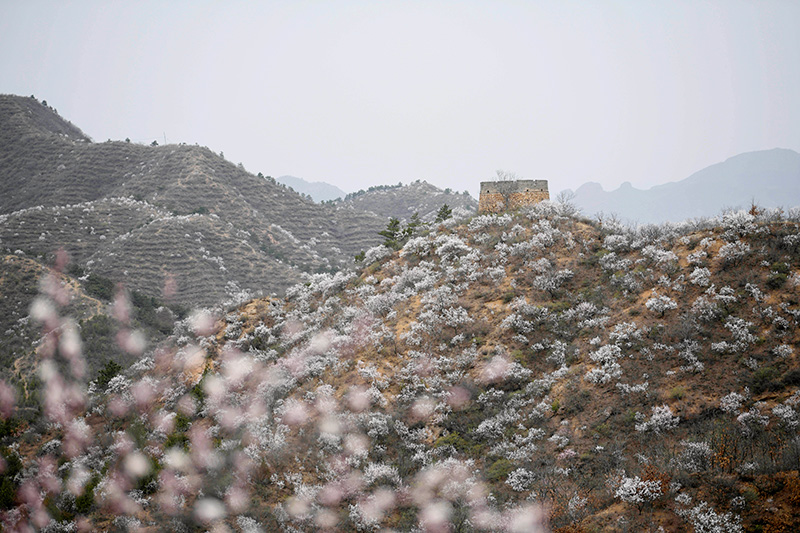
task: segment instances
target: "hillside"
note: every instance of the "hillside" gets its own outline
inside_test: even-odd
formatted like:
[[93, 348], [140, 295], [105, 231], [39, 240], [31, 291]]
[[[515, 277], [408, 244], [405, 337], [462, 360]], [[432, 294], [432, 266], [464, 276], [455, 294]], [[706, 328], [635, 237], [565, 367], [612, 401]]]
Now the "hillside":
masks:
[[445, 203], [452, 209], [458, 208], [463, 209], [465, 213], [475, 214], [479, 203], [466, 192], [462, 193], [454, 192], [449, 189], [443, 190], [424, 181], [418, 180], [406, 185], [399, 184], [394, 186], [377, 186], [349, 194], [342, 199], [334, 200], [333, 205], [350, 208], [375, 214], [386, 219], [393, 217], [401, 220], [409, 220], [415, 213], [419, 213], [420, 218], [424, 221], [431, 222], [435, 219], [438, 211]]
[[613, 213], [629, 222], [644, 223], [679, 222], [689, 218], [712, 217], [724, 209], [749, 207], [753, 202], [764, 208], [790, 208], [800, 206], [800, 154], [791, 150], [775, 149], [763, 151], [744, 153], [699, 171], [684, 180], [656, 186], [646, 190], [637, 189], [627, 182], [614, 191], [605, 191], [599, 183], [586, 183], [575, 191], [575, 202], [589, 217], [602, 212], [607, 216]]
[[[180, 303], [210, 305], [230, 295], [231, 290], [279, 292], [299, 280], [301, 273], [335, 270], [352, 263], [354, 254], [380, 241], [377, 232], [386, 224], [384, 219], [355, 210], [318, 205], [265, 176], [250, 174], [203, 147], [182, 145], [144, 146], [126, 142], [94, 143], [35, 99], [0, 95], [0, 183], [5, 194], [0, 197], [0, 246], [10, 252], [18, 249], [33, 255], [51, 254], [61, 246], [89, 269], [117, 281], [125, 281], [152, 296], [161, 296], [165, 281], [174, 279], [178, 287], [175, 297]], [[223, 250], [212, 250], [208, 241], [234, 243]]]
[[[63, 324], [62, 334], [65, 341], [71, 337], [82, 346], [84, 358], [81, 364], [85, 377], [94, 379], [108, 363], [126, 369], [140, 357], [141, 353], [129, 352], [117, 345], [117, 336], [122, 329], [112, 319], [117, 290], [111, 280], [92, 274], [88, 275], [75, 264], [64, 265], [65, 255], [58, 259], [56, 267], [22, 254], [0, 256], [0, 366], [0, 379], [16, 388], [21, 405], [36, 413], [41, 390], [42, 355], [46, 347], [36, 320], [49, 306], [39, 292], [56, 290], [59, 304], [71, 319]], [[146, 347], [151, 349], [166, 339], [175, 319], [185, 316], [187, 310], [175, 305], [168, 305], [135, 291], [130, 294], [130, 326], [137, 328], [139, 337]]]
[[[3, 499], [5, 527], [35, 526], [173, 530], [227, 528], [237, 531], [421, 531], [796, 531], [800, 525], [800, 362], [800, 220], [796, 212], [731, 213], [712, 221], [627, 230], [574, 217], [572, 206], [546, 202], [520, 213], [480, 216], [461, 222], [450, 220], [408, 240], [399, 252], [375, 249], [366, 254], [375, 260], [357, 273], [318, 273], [288, 290], [286, 299], [258, 298], [215, 318], [202, 313], [176, 324], [172, 347], [149, 353], [129, 371], [87, 391], [77, 376], [46, 374], [45, 417], [62, 425], [24, 425], [4, 438], [7, 472], [0, 481], [24, 503]], [[57, 344], [60, 309], [56, 302], [44, 328], [51, 345]], [[11, 414], [7, 395], [0, 394], [2, 413]], [[74, 400], [57, 410], [55, 399], [66, 395]]]

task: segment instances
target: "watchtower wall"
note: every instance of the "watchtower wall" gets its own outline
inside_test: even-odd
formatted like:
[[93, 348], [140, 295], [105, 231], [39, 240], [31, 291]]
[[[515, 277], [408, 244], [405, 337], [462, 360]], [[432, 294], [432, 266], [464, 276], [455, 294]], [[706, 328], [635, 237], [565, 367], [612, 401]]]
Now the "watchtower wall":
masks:
[[481, 187], [479, 201], [479, 213], [496, 213], [513, 210], [538, 203], [544, 200], [549, 200], [548, 180], [517, 180], [515, 181], [495, 181], [481, 182]]

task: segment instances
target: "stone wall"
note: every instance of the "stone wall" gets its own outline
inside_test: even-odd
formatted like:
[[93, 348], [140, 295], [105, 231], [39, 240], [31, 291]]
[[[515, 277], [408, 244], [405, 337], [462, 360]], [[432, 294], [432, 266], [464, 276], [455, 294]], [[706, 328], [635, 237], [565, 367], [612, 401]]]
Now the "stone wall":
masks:
[[514, 210], [540, 202], [544, 200], [549, 200], [548, 182], [544, 180], [519, 180], [515, 181], [504, 181], [482, 182], [479, 201], [479, 213], [497, 213]]

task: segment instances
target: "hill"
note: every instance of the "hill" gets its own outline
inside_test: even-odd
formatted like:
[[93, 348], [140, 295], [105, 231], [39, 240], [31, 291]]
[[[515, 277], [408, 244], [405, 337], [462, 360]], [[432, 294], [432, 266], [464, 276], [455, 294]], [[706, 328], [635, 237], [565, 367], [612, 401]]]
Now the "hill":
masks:
[[274, 179], [249, 173], [203, 147], [182, 145], [144, 146], [126, 142], [95, 143], [44, 105], [31, 98], [0, 95], [0, 184], [6, 193], [0, 197], [0, 245], [8, 251], [21, 250], [32, 255], [51, 254], [61, 246], [89, 270], [117, 281], [123, 281], [148, 295], [160, 297], [166, 281], [177, 283], [176, 302], [209, 305], [240, 291], [280, 292], [301, 279], [301, 273], [335, 270], [352, 263], [353, 254], [376, 243], [385, 219], [350, 209], [321, 206], [277, 183]]
[[344, 197], [346, 193], [336, 186], [323, 182], [311, 182], [292, 176], [282, 176], [277, 178], [278, 182], [288, 186], [297, 192], [311, 197], [316, 203], [333, 200]]
[[[36, 322], [51, 307], [40, 293], [52, 294], [71, 318], [62, 325], [62, 342], [77, 342], [83, 349], [83, 359], [79, 366], [86, 377], [95, 379], [104, 367], [110, 364], [116, 368], [127, 368], [141, 356], [141, 352], [122, 349], [117, 343], [117, 337], [124, 329], [112, 319], [117, 289], [112, 281], [94, 274], [88, 274], [75, 264], [64, 265], [64, 256], [58, 260], [59, 266], [45, 264], [38, 260], [19, 253], [0, 256], [0, 332], [0, 378], [17, 389], [20, 404], [37, 413], [41, 384], [40, 373], [47, 348]], [[185, 317], [186, 309], [176, 305], [166, 306], [160, 301], [135, 291], [129, 294], [129, 327], [137, 328], [137, 335], [144, 347], [153, 349], [171, 333], [174, 320]]]
[[641, 223], [679, 222], [689, 218], [712, 217], [726, 208], [745, 208], [754, 203], [765, 208], [790, 208], [800, 206], [800, 154], [791, 150], [774, 149], [742, 154], [697, 172], [684, 180], [652, 187], [646, 190], [635, 189], [629, 182], [624, 184], [614, 191], [606, 192], [599, 183], [586, 183], [575, 191], [575, 203], [582, 208], [583, 212], [591, 216], [601, 212], [607, 215], [614, 213], [627, 221]]
[[800, 411], [800, 219], [775, 211], [730, 213], [712, 221], [627, 229], [576, 218], [572, 206], [545, 202], [519, 213], [479, 216], [460, 223], [450, 220], [408, 240], [399, 252], [368, 251], [375, 260], [356, 273], [320, 273], [289, 289], [285, 299], [257, 298], [216, 317], [200, 314], [176, 324], [172, 345], [148, 354], [128, 371], [87, 392], [71, 375], [46, 375], [56, 387], [45, 387], [45, 406], [66, 389], [75, 400], [64, 409], [45, 410], [47, 419], [62, 425], [26, 425], [4, 439], [7, 471], [0, 483], [24, 496], [24, 505], [6, 499], [6, 527], [27, 523], [101, 529], [141, 527], [155, 529], [227, 528], [243, 531], [379, 530], [474, 531], [796, 531], [800, 523], [800, 478], [798, 474]]
[[361, 190], [347, 195], [342, 199], [334, 200], [333, 205], [369, 212], [385, 218], [396, 218], [402, 221], [410, 219], [415, 213], [419, 213], [420, 218], [424, 221], [431, 222], [435, 219], [438, 211], [446, 203], [451, 209], [460, 208], [466, 213], [477, 213], [478, 202], [470, 196], [468, 192], [460, 193], [447, 189], [443, 190], [422, 180], [418, 180], [406, 185], [401, 184], [377, 186], [371, 187], [367, 190]]

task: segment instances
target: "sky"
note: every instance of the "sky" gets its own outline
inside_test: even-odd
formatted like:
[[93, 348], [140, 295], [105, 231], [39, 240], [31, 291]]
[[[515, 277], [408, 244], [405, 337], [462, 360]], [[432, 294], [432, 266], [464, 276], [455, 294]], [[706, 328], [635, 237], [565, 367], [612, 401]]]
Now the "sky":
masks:
[[627, 180], [640, 189], [682, 179], [703, 168], [743, 152], [781, 147], [800, 151], [800, 2], [794, 0], [654, 1], [435, 1], [137, 1], [0, 0], [0, 92], [42, 98], [96, 141], [131, 139], [135, 142], [181, 142], [206, 146], [252, 172], [329, 182], [349, 192], [375, 185], [421, 180], [477, 196], [480, 181], [490, 180], [499, 168], [525, 179], [548, 179], [551, 193], [595, 180], [611, 191]]

